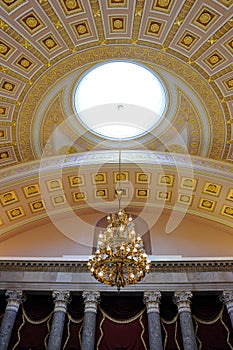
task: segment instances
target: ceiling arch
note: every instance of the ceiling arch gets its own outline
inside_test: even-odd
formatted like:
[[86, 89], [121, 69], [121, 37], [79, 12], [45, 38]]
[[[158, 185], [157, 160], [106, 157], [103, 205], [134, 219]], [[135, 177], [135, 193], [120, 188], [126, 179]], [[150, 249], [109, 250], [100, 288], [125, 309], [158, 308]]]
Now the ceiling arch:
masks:
[[[185, 145], [190, 153], [217, 159], [222, 159], [228, 150], [227, 142], [229, 131], [226, 122], [226, 116], [214, 90], [206, 82], [194, 69], [167, 55], [153, 50], [148, 59], [148, 49], [136, 48], [128, 48], [128, 51], [128, 57], [133, 60], [144, 63], [160, 75], [166, 86], [168, 94], [169, 107], [164, 119], [151, 134], [150, 143], [147, 135], [139, 141], [150, 149], [159, 149], [164, 150], [169, 144], [168, 140], [173, 138], [180, 133], [180, 129], [185, 127], [188, 134], [184, 140]], [[72, 97], [76, 83], [88, 68], [96, 64], [96, 57], [104, 55], [107, 62], [113, 55], [122, 60], [124, 57], [121, 53], [121, 47], [113, 46], [110, 50], [105, 47], [92, 49], [85, 52], [83, 57], [79, 54], [63, 60], [52, 68], [50, 73], [43, 74], [40, 80], [35, 85], [31, 87], [24, 103], [20, 106], [18, 122], [18, 128], [19, 148], [22, 159], [31, 161], [35, 157], [32, 147], [32, 143], [39, 140], [37, 129], [41, 130], [48, 110], [53, 102], [53, 98], [59, 94], [62, 95], [61, 99], [60, 112], [55, 109], [53, 117], [59, 119], [58, 123], [63, 123], [65, 129], [69, 128], [64, 123], [64, 116], [70, 125], [70, 144], [76, 139], [80, 143], [79, 137], [85, 139], [90, 148], [83, 151], [92, 149], [100, 142], [100, 138], [94, 138], [74, 117], [74, 110], [72, 104]], [[51, 129], [41, 131], [45, 138], [51, 135]], [[83, 68], [78, 68], [80, 60], [85, 62]], [[192, 141], [187, 145], [187, 137]], [[39, 154], [43, 152], [44, 142]], [[170, 127], [170, 134], [166, 131]], [[124, 55], [127, 49], [124, 47]], [[68, 137], [68, 129], [65, 136]], [[40, 123], [37, 118], [42, 119]], [[192, 139], [194, 135], [196, 142]], [[70, 70], [67, 72], [67, 65]], [[76, 132], [74, 137], [74, 127]]]
[[[77, 212], [88, 210], [105, 214], [105, 210], [115, 209], [114, 194], [118, 145], [105, 140], [84, 129], [75, 116], [72, 100], [76, 84], [86, 71], [98, 64], [115, 60], [129, 60], [144, 65], [156, 73], [167, 89], [168, 108], [162, 120], [154, 130], [134, 141], [123, 142], [126, 195], [126, 206], [137, 215], [151, 209], [179, 216], [184, 213], [196, 221], [203, 219], [224, 231], [233, 227], [233, 196], [232, 175], [233, 145], [232, 138], [233, 102], [232, 65], [233, 43], [232, 0], [184, 0], [180, 1], [168, 0], [71, 0], [2, 0], [0, 6], [0, 74], [0, 227], [1, 239], [6, 240], [35, 221], [39, 224], [49, 217], [49, 213], [59, 214], [66, 211]], [[60, 187], [52, 189], [52, 183], [55, 179]], [[147, 215], [146, 221], [150, 221], [151, 215]]]

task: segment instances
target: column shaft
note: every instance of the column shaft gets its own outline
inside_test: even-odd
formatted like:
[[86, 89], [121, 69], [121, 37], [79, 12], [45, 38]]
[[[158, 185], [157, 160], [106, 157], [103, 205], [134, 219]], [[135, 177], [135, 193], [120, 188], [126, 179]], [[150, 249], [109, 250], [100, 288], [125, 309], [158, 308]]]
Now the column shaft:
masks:
[[233, 311], [229, 313], [229, 314], [231, 321], [232, 329], [233, 327]]
[[197, 346], [195, 336], [190, 306], [192, 294], [191, 292], [185, 292], [181, 291], [183, 292], [176, 292], [174, 296], [174, 302], [177, 304], [178, 308], [179, 316], [181, 327], [182, 338], [183, 342], [184, 350], [197, 350]]
[[100, 293], [96, 291], [94, 292], [90, 292], [86, 291], [82, 293], [84, 300], [85, 304], [84, 317], [83, 327], [82, 340], [81, 350], [94, 350], [95, 348], [95, 337], [96, 323], [97, 305], [100, 299]]
[[3, 319], [2, 320], [0, 331], [0, 350], [7, 350], [10, 340], [15, 321], [18, 311], [20, 305], [25, 299], [25, 298], [22, 291], [20, 290], [10, 290], [6, 292], [6, 295], [8, 299], [8, 301]]
[[55, 304], [51, 330], [49, 338], [48, 346], [48, 350], [60, 350], [62, 341], [64, 325], [66, 315], [67, 305], [70, 301], [70, 292], [68, 291], [53, 291], [53, 296]]
[[163, 350], [162, 338], [161, 327], [159, 310], [159, 306], [161, 295], [162, 294], [158, 291], [154, 292], [145, 292], [144, 295], [144, 302], [146, 303], [148, 320], [148, 324], [149, 340], [150, 350]]

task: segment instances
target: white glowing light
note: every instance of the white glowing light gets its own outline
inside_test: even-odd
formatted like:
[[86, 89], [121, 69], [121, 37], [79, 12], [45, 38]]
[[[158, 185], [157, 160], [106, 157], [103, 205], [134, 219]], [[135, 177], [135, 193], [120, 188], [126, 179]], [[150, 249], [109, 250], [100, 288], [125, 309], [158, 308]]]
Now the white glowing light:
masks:
[[158, 124], [162, 117], [165, 109], [165, 91], [160, 81], [155, 74], [145, 67], [135, 63], [119, 61], [102, 64], [96, 67], [91, 70], [80, 80], [75, 91], [74, 104], [79, 121], [89, 130], [101, 136], [114, 139], [124, 139], [137, 137], [147, 132], [152, 129]]

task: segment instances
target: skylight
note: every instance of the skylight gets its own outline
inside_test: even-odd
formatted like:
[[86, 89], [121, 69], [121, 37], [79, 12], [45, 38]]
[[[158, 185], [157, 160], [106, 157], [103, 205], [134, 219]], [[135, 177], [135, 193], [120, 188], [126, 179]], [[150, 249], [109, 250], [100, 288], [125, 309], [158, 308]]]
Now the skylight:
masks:
[[74, 105], [77, 116], [82, 125], [90, 131], [100, 136], [112, 139], [121, 139], [134, 138], [142, 135], [154, 128], [159, 122], [163, 115], [165, 107], [165, 91], [160, 81], [154, 73], [144, 66], [135, 63], [122, 61], [114, 61], [96, 66], [85, 74], [79, 82], [76, 88], [74, 98]]

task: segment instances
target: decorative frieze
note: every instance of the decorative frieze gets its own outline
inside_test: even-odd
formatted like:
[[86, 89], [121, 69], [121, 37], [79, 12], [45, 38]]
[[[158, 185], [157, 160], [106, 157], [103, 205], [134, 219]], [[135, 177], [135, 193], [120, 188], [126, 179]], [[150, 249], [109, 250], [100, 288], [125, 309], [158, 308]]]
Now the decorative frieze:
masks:
[[[86, 260], [74, 260], [76, 259], [68, 260], [33, 260], [30, 261], [26, 260], [0, 260], [0, 271], [26, 271], [63, 272], [87, 272], [87, 268], [88, 256]], [[222, 271], [233, 271], [233, 259], [231, 260], [201, 260], [157, 260], [152, 257], [151, 266], [150, 272], [199, 272]]]

